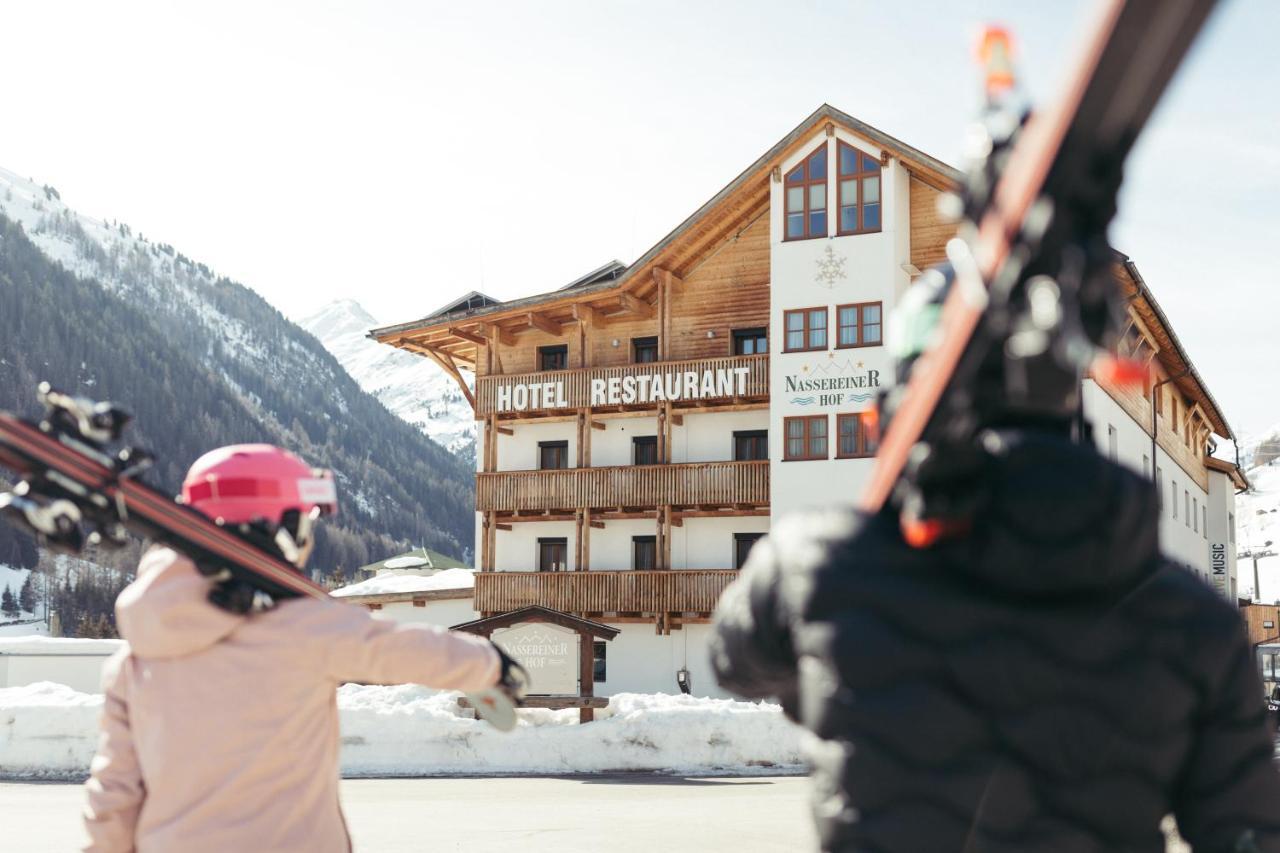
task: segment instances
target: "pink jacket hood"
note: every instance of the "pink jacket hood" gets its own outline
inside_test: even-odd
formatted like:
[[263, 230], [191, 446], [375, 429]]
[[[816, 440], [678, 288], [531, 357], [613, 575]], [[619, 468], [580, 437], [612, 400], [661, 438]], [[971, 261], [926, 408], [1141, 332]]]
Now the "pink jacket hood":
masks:
[[211, 583], [207, 578], [191, 570], [192, 564], [186, 560], [158, 559], [154, 549], [141, 563], [136, 580], [121, 593], [116, 602], [116, 620], [119, 633], [128, 642], [133, 655], [145, 659], [157, 659], [182, 657], [209, 648], [229, 635], [244, 622], [244, 618], [218, 608], [207, 601]]

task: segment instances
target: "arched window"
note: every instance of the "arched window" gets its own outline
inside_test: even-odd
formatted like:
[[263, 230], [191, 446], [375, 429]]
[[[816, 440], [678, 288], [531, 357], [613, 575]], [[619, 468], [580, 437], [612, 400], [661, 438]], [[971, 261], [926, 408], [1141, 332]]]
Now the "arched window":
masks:
[[838, 185], [839, 201], [838, 234], [843, 235], [879, 232], [881, 228], [881, 163], [876, 159], [841, 141], [838, 145]]
[[820, 147], [809, 155], [786, 175], [784, 183], [785, 203], [785, 240], [807, 239], [827, 236], [827, 147], [825, 141]]

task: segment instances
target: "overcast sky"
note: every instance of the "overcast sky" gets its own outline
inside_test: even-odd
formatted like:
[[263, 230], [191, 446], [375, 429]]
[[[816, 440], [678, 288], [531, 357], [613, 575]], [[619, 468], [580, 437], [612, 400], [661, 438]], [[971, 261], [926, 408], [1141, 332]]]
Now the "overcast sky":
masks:
[[[1016, 31], [1027, 86], [1034, 95], [1051, 94], [1091, 4], [1070, 2], [532, 2], [322, 2], [116, 3], [43, 1], [5, 4], [3, 21], [0, 165], [57, 187], [69, 204], [87, 214], [121, 220], [255, 289], [295, 319], [336, 298], [356, 298], [383, 323], [415, 319], [471, 288], [505, 299], [555, 288], [613, 258], [633, 261], [824, 101], [953, 164], [978, 98], [970, 45], [979, 22], [1000, 19]], [[1280, 73], [1272, 60], [1280, 3], [1237, 0], [1224, 4], [1133, 157], [1113, 242], [1134, 258], [1234, 427], [1247, 433], [1280, 421], [1280, 282], [1271, 257], [1280, 220]]]

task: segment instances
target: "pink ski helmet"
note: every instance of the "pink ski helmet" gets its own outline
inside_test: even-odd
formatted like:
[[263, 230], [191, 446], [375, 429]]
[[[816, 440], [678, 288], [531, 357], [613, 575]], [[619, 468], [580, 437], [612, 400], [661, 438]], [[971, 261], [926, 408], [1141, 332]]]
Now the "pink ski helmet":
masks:
[[313, 518], [320, 514], [334, 514], [337, 510], [336, 488], [331, 471], [312, 468], [292, 453], [274, 446], [263, 444], [247, 444], [223, 447], [206, 453], [193, 464], [183, 483], [181, 501], [211, 518], [229, 524], [249, 523], [261, 519], [275, 527], [280, 525], [285, 512], [296, 510], [302, 518]]

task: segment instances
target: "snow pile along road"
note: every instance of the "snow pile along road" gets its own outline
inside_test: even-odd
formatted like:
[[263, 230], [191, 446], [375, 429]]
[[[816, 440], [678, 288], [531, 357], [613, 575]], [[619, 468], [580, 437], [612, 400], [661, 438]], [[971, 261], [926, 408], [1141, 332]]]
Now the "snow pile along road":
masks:
[[361, 582], [334, 590], [331, 595], [337, 597], [377, 594], [422, 592], [431, 591], [474, 588], [475, 578], [475, 570], [455, 568], [440, 571], [430, 575], [414, 575], [382, 574]]
[[[707, 774], [801, 772], [801, 731], [787, 721], [777, 705], [655, 694], [621, 694], [612, 698], [608, 709], [597, 711], [596, 722], [580, 726], [577, 711], [523, 710], [517, 730], [506, 734], [462, 715], [456, 705], [457, 694], [437, 692], [418, 686], [343, 686], [339, 692], [342, 741], [342, 772], [345, 777], [388, 776], [584, 773], [625, 770]], [[66, 686], [44, 682], [24, 687], [0, 689], [0, 778], [68, 779], [85, 777], [96, 743], [96, 728], [103, 697], [75, 692]]]

